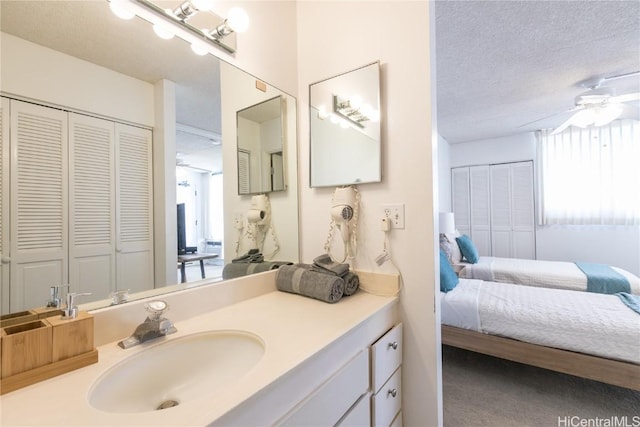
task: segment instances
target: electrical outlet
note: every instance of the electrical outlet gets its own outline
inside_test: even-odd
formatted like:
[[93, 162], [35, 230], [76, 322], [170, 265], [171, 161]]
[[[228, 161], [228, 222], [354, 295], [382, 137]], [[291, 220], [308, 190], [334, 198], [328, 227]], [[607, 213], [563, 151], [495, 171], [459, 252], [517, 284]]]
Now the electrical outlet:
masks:
[[383, 218], [388, 218], [391, 228], [404, 229], [405, 225], [405, 219], [404, 204], [382, 205], [382, 214]]

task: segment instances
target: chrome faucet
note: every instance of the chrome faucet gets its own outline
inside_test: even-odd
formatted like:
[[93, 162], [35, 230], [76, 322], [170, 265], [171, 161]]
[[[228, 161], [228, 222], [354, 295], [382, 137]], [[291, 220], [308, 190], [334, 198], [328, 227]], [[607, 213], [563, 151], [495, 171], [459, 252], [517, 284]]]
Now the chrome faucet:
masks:
[[171, 334], [177, 331], [172, 322], [161, 315], [168, 309], [167, 302], [160, 300], [154, 300], [145, 304], [145, 309], [150, 313], [147, 317], [144, 322], [137, 326], [133, 334], [129, 337], [117, 343], [121, 348], [126, 349], [153, 339]]

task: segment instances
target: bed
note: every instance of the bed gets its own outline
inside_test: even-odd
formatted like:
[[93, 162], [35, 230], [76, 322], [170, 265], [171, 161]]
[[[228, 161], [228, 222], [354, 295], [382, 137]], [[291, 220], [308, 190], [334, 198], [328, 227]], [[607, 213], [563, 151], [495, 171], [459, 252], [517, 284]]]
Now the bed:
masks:
[[479, 256], [477, 249], [469, 237], [456, 232], [440, 234], [440, 248], [458, 276], [464, 278], [550, 288], [607, 293], [626, 292], [636, 295], [640, 295], [640, 277], [628, 271], [621, 268], [600, 264], [493, 257], [489, 256]]
[[[550, 261], [480, 256], [477, 263], [471, 263], [462, 261], [454, 265], [460, 278], [476, 279], [499, 282], [551, 288], [586, 291], [588, 287], [587, 275], [573, 262]], [[612, 267], [610, 268], [626, 279], [630, 287], [630, 293], [640, 296], [640, 277], [620, 268]]]
[[447, 292], [441, 292], [440, 297], [443, 344], [461, 348], [510, 360], [608, 383], [640, 391], [640, 315], [624, 304], [618, 296], [568, 290], [525, 286], [462, 278], [454, 288]]

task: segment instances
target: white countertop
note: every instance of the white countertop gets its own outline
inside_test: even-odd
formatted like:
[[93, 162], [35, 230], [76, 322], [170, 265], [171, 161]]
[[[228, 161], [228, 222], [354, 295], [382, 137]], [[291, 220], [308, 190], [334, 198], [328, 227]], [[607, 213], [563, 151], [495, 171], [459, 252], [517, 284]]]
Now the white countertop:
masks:
[[[128, 426], [132, 425], [175, 426], [202, 426], [211, 423], [259, 391], [268, 386], [330, 344], [381, 310], [388, 308], [397, 302], [397, 298], [376, 296], [361, 291], [334, 304], [330, 304], [297, 295], [275, 291], [176, 323], [177, 333], [125, 350], [121, 349], [115, 342], [98, 347], [100, 362], [4, 395], [0, 397], [0, 426], [30, 425], [45, 426]], [[244, 330], [259, 336], [265, 342], [265, 353], [256, 366], [234, 383], [225, 385], [224, 390], [213, 388], [201, 397], [161, 411], [127, 414], [107, 413], [91, 407], [87, 397], [92, 384], [106, 371], [120, 361], [152, 346], [190, 334], [209, 330]]]

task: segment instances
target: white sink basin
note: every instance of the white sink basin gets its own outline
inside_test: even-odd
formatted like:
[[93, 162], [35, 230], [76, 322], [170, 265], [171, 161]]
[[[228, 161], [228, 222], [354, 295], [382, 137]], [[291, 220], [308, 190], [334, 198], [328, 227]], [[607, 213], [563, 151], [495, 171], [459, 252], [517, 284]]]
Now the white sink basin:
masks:
[[152, 411], [173, 407], [228, 385], [243, 376], [255, 366], [264, 354], [264, 343], [258, 336], [244, 331], [210, 331], [185, 336], [165, 342], [142, 351], [118, 363], [102, 375], [94, 384], [89, 392], [89, 402], [95, 408], [106, 412], [119, 413], [132, 413]]

